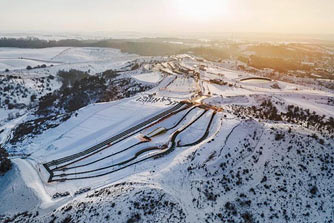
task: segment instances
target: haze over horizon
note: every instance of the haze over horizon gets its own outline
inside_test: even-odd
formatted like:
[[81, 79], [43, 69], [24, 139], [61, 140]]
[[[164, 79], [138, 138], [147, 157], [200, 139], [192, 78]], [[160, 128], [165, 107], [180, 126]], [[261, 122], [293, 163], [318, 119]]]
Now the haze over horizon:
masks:
[[40, 30], [54, 32], [94, 32], [98, 31], [109, 32], [118, 32], [125, 31], [168, 34], [211, 33], [241, 32], [266, 33], [326, 34], [333, 34], [334, 14], [334, 3], [330, 0], [296, 0], [292, 2], [287, 0], [276, 1], [256, 0], [180, 0], [144, 0], [140, 1], [126, 0], [116, 0], [112, 1], [102, 0], [93, 1], [83, 0], [60, 0], [56, 1], [46, 0], [32, 0], [25, 2], [21, 0], [1, 0], [0, 7], [5, 10], [0, 14], [0, 31], [36, 31]]

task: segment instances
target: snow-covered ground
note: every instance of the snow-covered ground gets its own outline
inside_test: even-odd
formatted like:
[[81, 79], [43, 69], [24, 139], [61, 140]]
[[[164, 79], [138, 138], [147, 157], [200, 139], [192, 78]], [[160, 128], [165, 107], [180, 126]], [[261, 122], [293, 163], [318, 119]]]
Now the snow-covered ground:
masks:
[[156, 72], [153, 72], [149, 73], [145, 73], [131, 76], [134, 78], [140, 81], [145, 82], [152, 83], [156, 83], [160, 81], [161, 79], [162, 81], [162, 77], [161, 73]]
[[[0, 72], [6, 69], [13, 70], [17, 73], [18, 72], [24, 73], [26, 75], [31, 75], [44, 73], [44, 75], [55, 75], [60, 70], [78, 69], [79, 70], [88, 71], [92, 74], [115, 68], [120, 67], [129, 61], [139, 58], [139, 56], [123, 53], [116, 49], [104, 48], [94, 48], [90, 47], [86, 48], [60, 47], [53, 47], [55, 48], [35, 49], [0, 48]], [[48, 69], [35, 69], [28, 72], [25, 70], [27, 66], [35, 67], [43, 64], [47, 65]]]
[[[116, 50], [97, 48], [54, 48], [41, 50], [0, 50], [0, 57], [16, 58], [25, 56], [40, 60], [60, 62], [52, 67], [33, 71], [20, 70], [26, 75], [55, 74], [57, 70], [74, 68], [95, 74], [110, 69], [119, 69], [134, 61], [140, 68], [123, 74], [141, 83], [155, 84], [155, 88], [129, 98], [111, 102], [91, 104], [77, 111], [75, 115], [55, 128], [51, 128], [36, 136], [19, 142], [23, 152], [30, 154], [26, 159], [14, 158], [14, 169], [0, 178], [0, 200], [9, 204], [0, 209], [0, 221], [2, 213], [19, 221], [44, 222], [48, 221], [101, 222], [205, 222], [331, 222], [334, 217], [333, 183], [334, 143], [332, 130], [308, 124], [313, 120], [300, 120], [296, 117], [278, 120], [255, 116], [266, 109], [266, 104], [269, 99], [275, 108], [269, 111], [284, 117], [291, 105], [298, 106], [298, 110], [309, 110], [309, 114], [319, 114], [326, 121], [334, 117], [333, 101], [334, 93], [308, 86], [277, 81], [240, 81], [253, 75], [209, 62], [200, 62], [190, 56], [183, 55], [167, 58], [157, 58], [158, 62], [150, 62], [152, 58], [123, 54]], [[103, 142], [178, 105], [181, 101], [186, 103], [176, 110], [151, 121], [130, 134], [86, 152], [90, 148]], [[51, 162], [72, 155], [78, 155], [57, 165]], [[31, 207], [26, 209], [32, 215], [11, 215], [23, 211], [29, 202]], [[178, 66], [193, 71], [181, 75]], [[19, 205], [15, 199], [24, 194]], [[16, 119], [6, 125], [13, 127]], [[201, 65], [206, 65], [206, 71], [200, 70]], [[19, 62], [16, 69], [24, 68]], [[42, 164], [48, 164], [49, 171]], [[49, 182], [51, 172], [53, 181]], [[149, 136], [158, 131], [157, 135]], [[234, 111], [243, 111], [238, 114]]]

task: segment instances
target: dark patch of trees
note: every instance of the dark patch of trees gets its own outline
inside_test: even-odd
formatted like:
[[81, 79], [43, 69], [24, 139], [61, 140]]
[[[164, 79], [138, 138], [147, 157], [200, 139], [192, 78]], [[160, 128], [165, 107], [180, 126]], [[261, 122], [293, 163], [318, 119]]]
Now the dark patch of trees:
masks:
[[63, 71], [63, 70], [58, 72], [58, 76], [60, 77], [63, 84], [62, 87], [63, 88], [71, 87], [72, 86], [77, 82], [85, 78], [88, 78], [89, 76], [90, 75], [86, 72], [81, 71], [79, 70], [71, 69], [68, 71]]
[[65, 219], [63, 219], [62, 223], [68, 223], [73, 222], [72, 218], [69, 214]]
[[13, 132], [13, 136], [10, 140], [10, 143], [14, 145], [15, 144], [20, 141], [21, 141], [30, 135], [37, 135], [42, 133], [47, 129], [56, 127], [61, 123], [65, 121], [70, 118], [70, 114], [66, 114], [61, 116], [53, 115], [45, 117], [42, 117], [22, 123], [17, 126]]
[[0, 38], [0, 47], [7, 47], [28, 48], [45, 48], [50, 47], [71, 46], [75, 46], [77, 47], [84, 46], [83, 42], [78, 40], [74, 40], [72, 39], [55, 41], [51, 40], [50, 41], [38, 39], [39, 38], [17, 38], [19, 39], [13, 38]]
[[152, 39], [130, 40], [118, 40], [114, 39], [104, 40], [81, 40], [69, 39], [56, 41], [52, 40], [49, 41], [45, 40], [41, 40], [37, 38], [22, 38], [18, 39], [12, 38], [0, 38], [0, 47], [6, 47], [29, 48], [36, 48], [59, 47], [104, 47], [120, 49], [123, 52], [133, 53], [145, 56], [152, 56], [173, 55], [178, 53], [185, 47], [180, 44], [175, 44], [158, 41]]
[[119, 76], [120, 75], [118, 71], [112, 70], [107, 70], [105, 71], [101, 74], [103, 78], [107, 79], [108, 80], [114, 79], [115, 78]]
[[35, 100], [37, 96], [34, 94], [32, 95], [31, 95], [30, 99], [32, 102], [35, 101]]
[[275, 140], [278, 141], [284, 139], [285, 135], [282, 133], [276, 133], [275, 136]]
[[58, 192], [56, 193], [51, 197], [54, 199], [65, 197], [69, 196], [71, 194], [67, 191], [62, 193]]
[[38, 69], [42, 68], [46, 68], [48, 66], [45, 64], [41, 64], [43, 65], [38, 65], [34, 67], [31, 67], [29, 64], [26, 68], [27, 70]]
[[244, 213], [240, 216], [243, 218], [243, 219], [245, 223], [250, 223], [254, 222], [252, 214], [248, 212]]
[[59, 114], [65, 112], [72, 112], [77, 110], [91, 103], [98, 101], [103, 94], [106, 89], [106, 84], [105, 79], [97, 76], [93, 76], [83, 77], [79, 71], [73, 72], [68, 76], [62, 71], [61, 73], [64, 77], [69, 77], [64, 79], [64, 84], [68, 84], [75, 80], [72, 87], [66, 87], [66, 85], [59, 90], [55, 91], [44, 96], [40, 98], [37, 114], [45, 115], [53, 113]]
[[5, 173], [11, 169], [12, 165], [11, 161], [8, 158], [8, 154], [6, 150], [0, 146], [0, 175], [4, 174]]
[[[324, 115], [319, 115], [315, 112], [312, 112], [308, 109], [304, 109], [300, 107], [293, 105], [287, 105], [287, 112], [279, 112], [274, 104], [269, 100], [265, 100], [259, 107], [255, 106], [248, 107], [240, 106], [233, 106], [234, 114], [238, 116], [242, 115], [251, 116], [255, 118], [274, 121], [285, 121], [289, 123], [302, 125], [308, 128], [311, 128], [323, 133], [327, 132], [333, 139], [334, 136], [334, 117], [327, 117]], [[321, 139], [321, 143], [325, 143], [322, 141]]]
[[[12, 38], [0, 38], [0, 47], [34, 48], [61, 47], [102, 47], [119, 49], [123, 52], [132, 53], [144, 56], [166, 56], [184, 53], [190, 53], [209, 60], [217, 61], [228, 58], [232, 55], [237, 55], [237, 50], [234, 46], [224, 48], [210, 47], [195, 47], [189, 48], [189, 45], [185, 44], [176, 44], [167, 41], [175, 41], [175, 39], [147, 38], [129, 40], [121, 39], [92, 40], [79, 40], [69, 39], [56, 41], [52, 40], [49, 41], [36, 38], [22, 38], [18, 39]], [[188, 43], [191, 40], [187, 40]]]
[[[34, 215], [33, 214], [27, 211], [23, 212], [18, 213], [11, 217], [6, 217], [3, 222], [5, 223], [14, 222], [19, 222], [28, 221], [26, 220], [30, 218]], [[36, 213], [35, 216], [37, 216]], [[0, 217], [2, 217], [1, 214]], [[3, 220], [3, 219], [4, 218], [0, 219]]]
[[275, 84], [271, 85], [271, 88], [276, 89], [281, 89], [279, 85], [277, 83], [273, 83]]
[[316, 58], [320, 57], [324, 54], [323, 53], [316, 51], [312, 50], [312, 51], [305, 49], [305, 45], [296, 43], [287, 44], [275, 45], [267, 43], [263, 43], [263, 44], [254, 45], [248, 48], [248, 50], [255, 52], [257, 56], [264, 57], [279, 58], [298, 59], [300, 60], [306, 57], [313, 58], [311, 57]]
[[316, 194], [318, 191], [317, 187], [315, 186], [314, 186], [310, 189], [310, 193], [313, 195], [317, 195]]
[[140, 83], [138, 83], [132, 79], [130, 78], [124, 78], [120, 79], [108, 80], [108, 87], [101, 98], [100, 99], [101, 102], [106, 102], [134, 96], [135, 95], [139, 92], [147, 91], [147, 90], [151, 89], [151, 86], [144, 85]]
[[218, 79], [212, 79], [208, 82], [219, 85], [223, 85], [223, 86], [228, 84], [229, 83], [222, 80]]
[[287, 72], [290, 70], [298, 70], [309, 71], [313, 68], [311, 66], [302, 64], [301, 61], [296, 61], [296, 59], [275, 58], [267, 57], [262, 57], [254, 55], [253, 55], [249, 58], [248, 63], [248, 65], [255, 68], [259, 69], [270, 68], [283, 73], [283, 72]]

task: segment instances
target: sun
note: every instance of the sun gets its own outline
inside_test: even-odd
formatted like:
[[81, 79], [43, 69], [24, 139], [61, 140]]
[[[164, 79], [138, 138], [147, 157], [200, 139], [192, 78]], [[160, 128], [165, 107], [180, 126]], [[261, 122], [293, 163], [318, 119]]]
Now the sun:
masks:
[[226, 10], [226, 0], [175, 0], [178, 12], [182, 17], [193, 20], [200, 21], [207, 21], [223, 15], [225, 14]]

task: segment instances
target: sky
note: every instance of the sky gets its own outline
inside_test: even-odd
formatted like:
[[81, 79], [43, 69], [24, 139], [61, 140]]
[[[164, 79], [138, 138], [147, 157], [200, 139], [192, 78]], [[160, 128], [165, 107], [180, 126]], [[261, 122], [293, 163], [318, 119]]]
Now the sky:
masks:
[[288, 33], [319, 34], [334, 34], [334, 0], [328, 0], [0, 0], [0, 32], [39, 31], [64, 32], [140, 32], [169, 34], [176, 33], [214, 33], [235, 32]]

